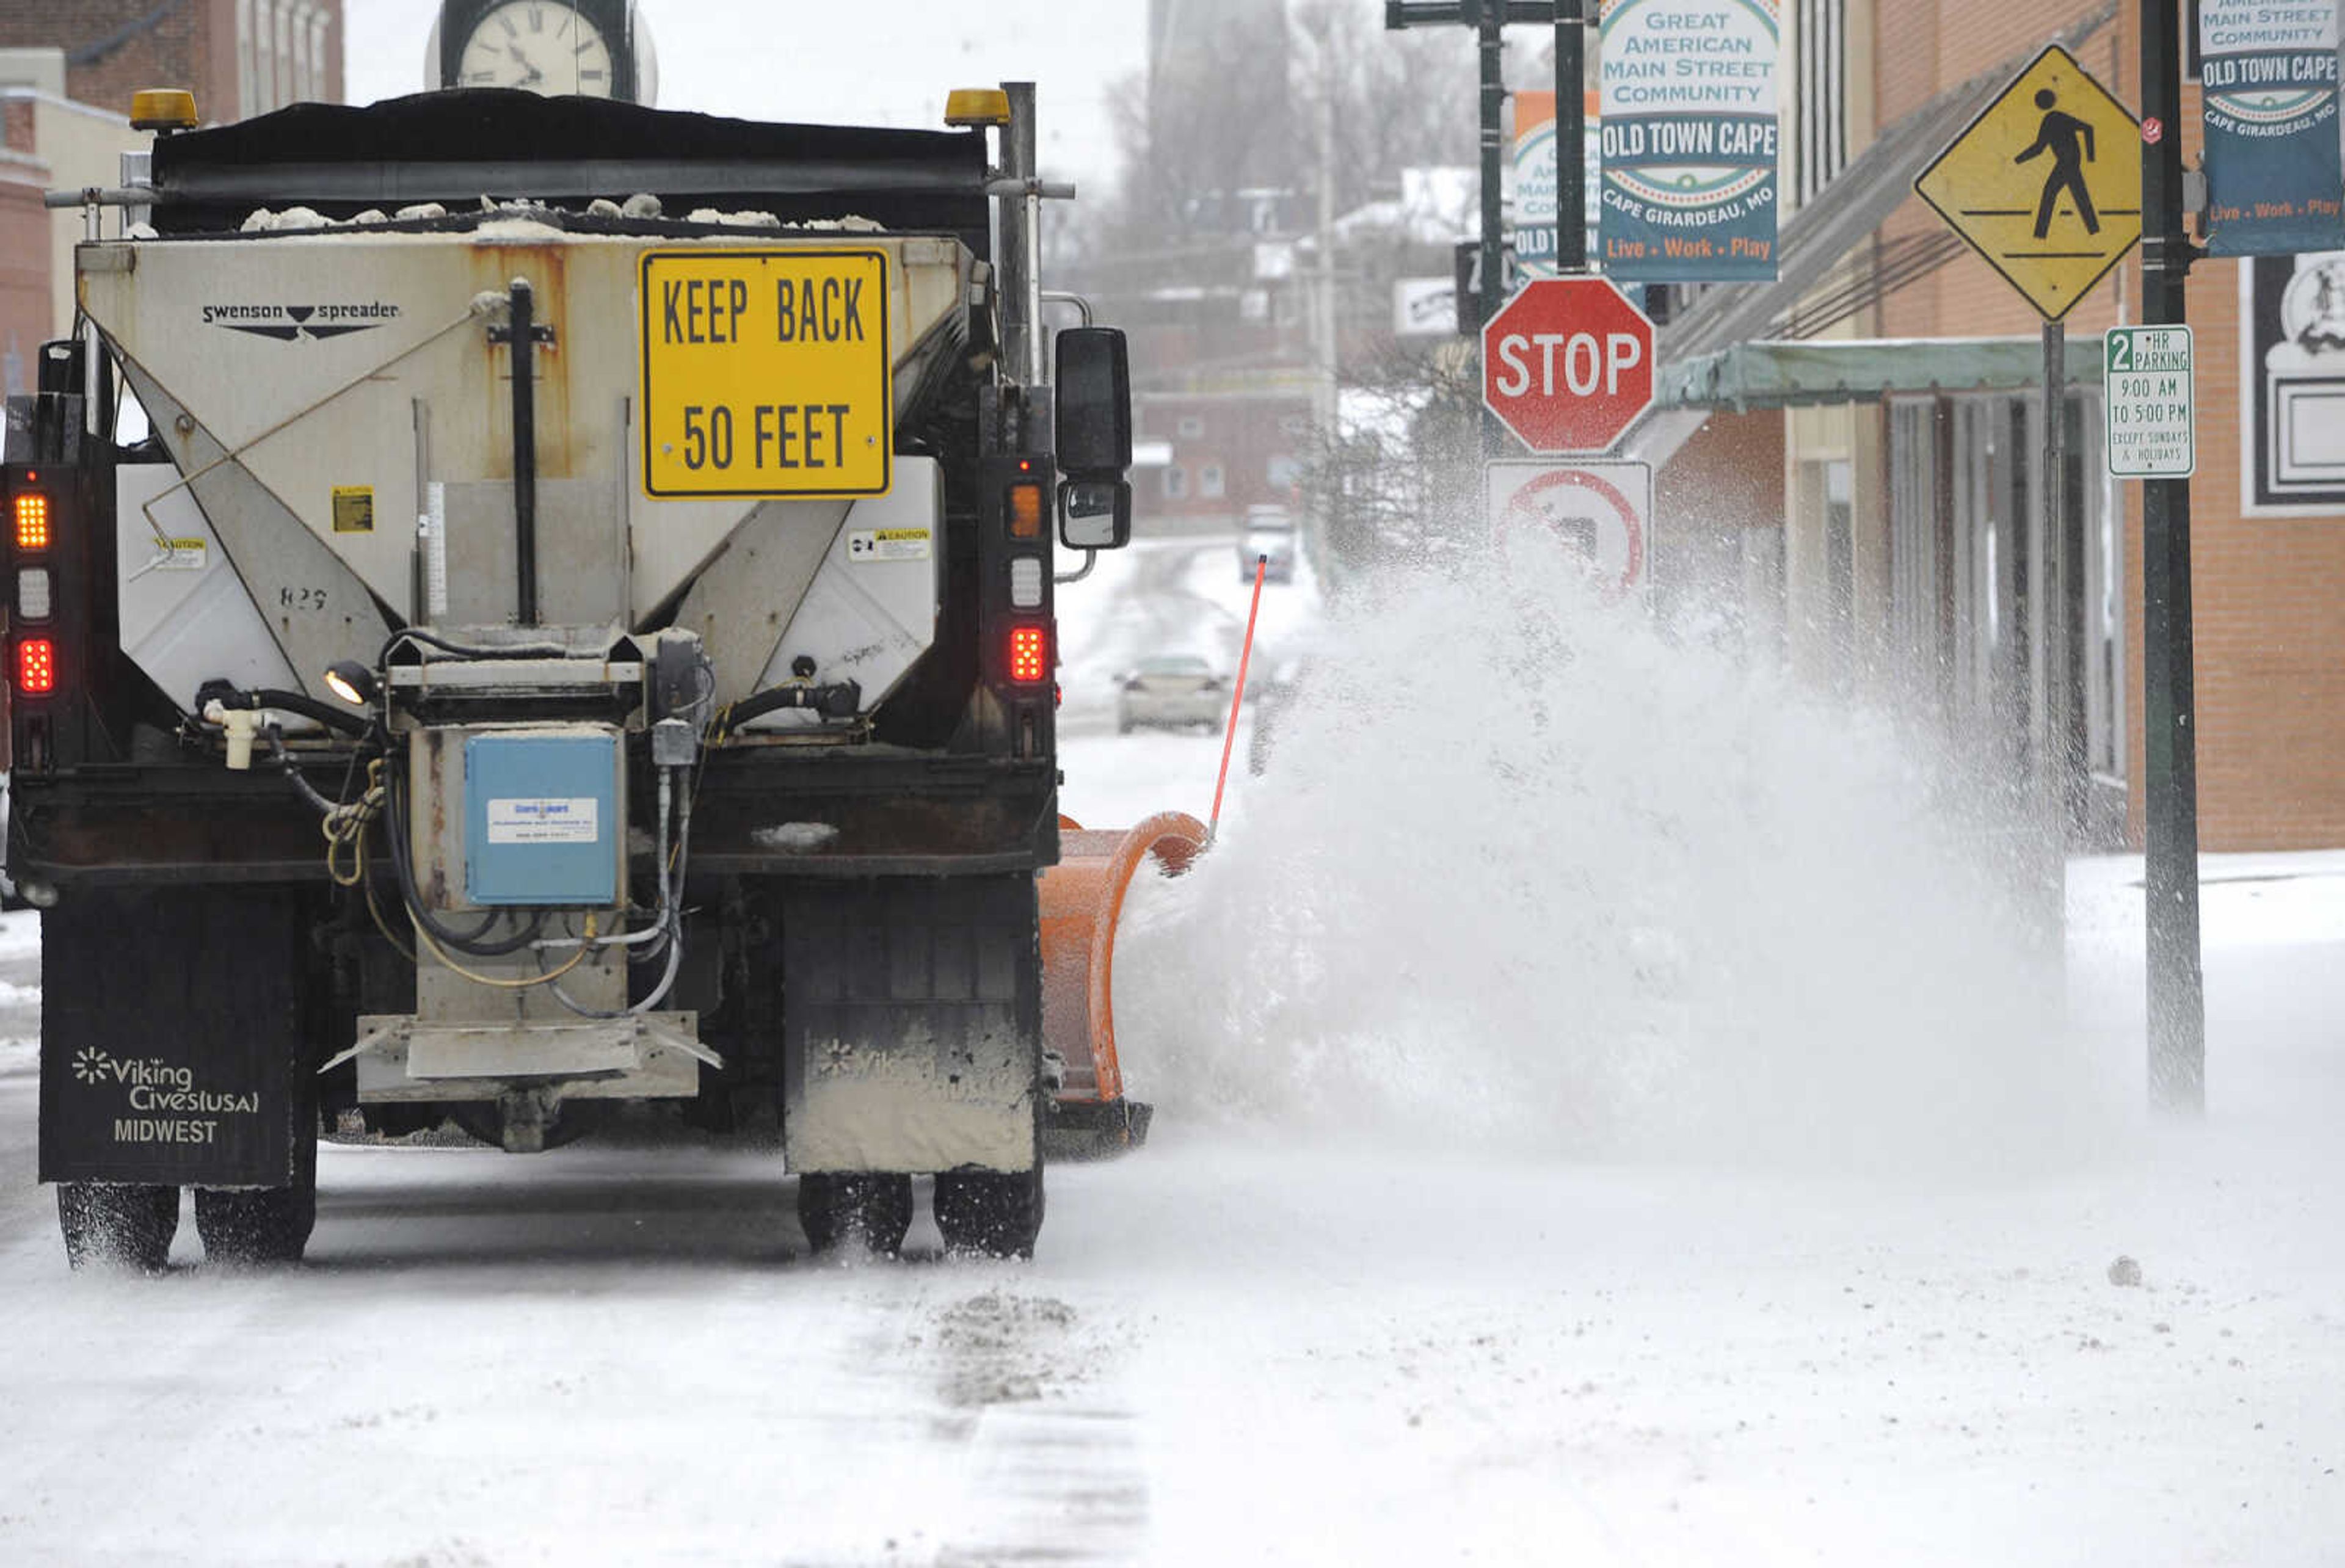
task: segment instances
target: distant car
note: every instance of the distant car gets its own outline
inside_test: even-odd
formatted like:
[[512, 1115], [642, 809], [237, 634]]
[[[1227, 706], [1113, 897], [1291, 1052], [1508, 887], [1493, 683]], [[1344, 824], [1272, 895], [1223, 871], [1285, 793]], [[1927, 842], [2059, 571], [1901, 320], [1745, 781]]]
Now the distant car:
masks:
[[1175, 727], [1193, 725], [1218, 727], [1226, 716], [1229, 683], [1203, 658], [1175, 655], [1146, 659], [1124, 677], [1118, 698], [1118, 732], [1124, 734], [1140, 726]]
[[1242, 580], [1251, 582], [1255, 577], [1257, 557], [1264, 559], [1263, 572], [1265, 581], [1285, 582], [1294, 580], [1298, 551], [1298, 531], [1293, 516], [1286, 507], [1272, 504], [1259, 504], [1249, 508], [1238, 551]]

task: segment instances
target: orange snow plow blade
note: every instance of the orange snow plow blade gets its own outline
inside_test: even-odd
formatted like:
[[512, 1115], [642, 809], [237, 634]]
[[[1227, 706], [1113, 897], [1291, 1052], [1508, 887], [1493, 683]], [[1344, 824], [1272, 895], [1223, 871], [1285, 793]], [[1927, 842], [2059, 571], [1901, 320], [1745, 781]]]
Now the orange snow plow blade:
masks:
[[1184, 813], [1166, 812], [1151, 816], [1129, 831], [1086, 831], [1069, 818], [1061, 818], [1061, 862], [1042, 875], [1040, 892], [1045, 1047], [1061, 1061], [1063, 1073], [1045, 1136], [1046, 1158], [1064, 1158], [1112, 1155], [1144, 1142], [1152, 1108], [1126, 1098], [1112, 1016], [1114, 941], [1127, 889], [1143, 860], [1152, 858], [1171, 875], [1183, 872], [1207, 842], [1205, 826]]

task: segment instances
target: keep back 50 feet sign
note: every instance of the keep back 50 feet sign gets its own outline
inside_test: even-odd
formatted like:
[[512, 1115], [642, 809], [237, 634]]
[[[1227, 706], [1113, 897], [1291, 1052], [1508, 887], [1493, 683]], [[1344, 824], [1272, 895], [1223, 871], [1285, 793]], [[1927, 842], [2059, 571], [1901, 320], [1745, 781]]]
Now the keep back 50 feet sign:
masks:
[[892, 359], [888, 338], [887, 252], [874, 248], [677, 249], [645, 252], [639, 271], [642, 477], [645, 492], [655, 498], [859, 496], [884, 493], [889, 486], [892, 440]]

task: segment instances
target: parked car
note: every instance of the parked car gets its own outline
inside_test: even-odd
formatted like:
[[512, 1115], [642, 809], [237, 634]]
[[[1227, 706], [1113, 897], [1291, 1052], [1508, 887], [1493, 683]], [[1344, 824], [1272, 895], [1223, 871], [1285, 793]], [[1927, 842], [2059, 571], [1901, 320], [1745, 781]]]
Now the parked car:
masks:
[[1264, 577], [1266, 582], [1290, 582], [1294, 576], [1298, 553], [1298, 531], [1293, 514], [1284, 505], [1258, 504], [1248, 508], [1239, 547], [1239, 561], [1242, 579], [1249, 583], [1254, 580], [1257, 558], [1264, 558]]
[[1166, 655], [1145, 660], [1123, 677], [1118, 699], [1118, 732], [1126, 734], [1136, 727], [1220, 726], [1226, 715], [1230, 683], [1203, 658], [1186, 655]]

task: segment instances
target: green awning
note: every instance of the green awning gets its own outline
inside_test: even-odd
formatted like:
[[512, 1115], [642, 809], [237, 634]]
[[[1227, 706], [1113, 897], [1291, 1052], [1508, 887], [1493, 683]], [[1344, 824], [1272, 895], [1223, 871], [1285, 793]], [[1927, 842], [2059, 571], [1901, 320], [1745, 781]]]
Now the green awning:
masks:
[[[1751, 410], [1821, 406], [1874, 401], [1896, 393], [2025, 392], [2041, 387], [2044, 363], [2040, 338], [1888, 339], [1751, 342], [1665, 364], [1659, 378], [1658, 408]], [[2102, 337], [2094, 332], [2071, 339], [2065, 345], [2066, 374], [2070, 384], [2098, 387], [2102, 379]]]

